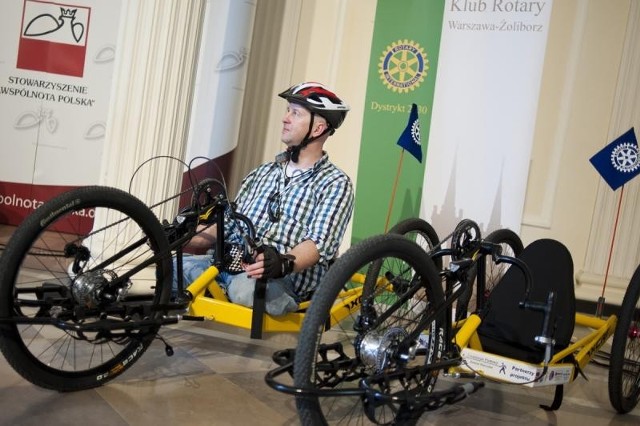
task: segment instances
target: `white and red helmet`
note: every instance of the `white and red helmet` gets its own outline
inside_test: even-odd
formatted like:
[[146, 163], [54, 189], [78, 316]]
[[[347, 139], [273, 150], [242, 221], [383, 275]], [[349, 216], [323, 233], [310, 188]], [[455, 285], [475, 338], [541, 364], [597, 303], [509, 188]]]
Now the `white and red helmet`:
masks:
[[342, 124], [350, 107], [345, 103], [334, 93], [322, 84], [315, 82], [304, 82], [293, 86], [279, 94], [279, 96], [291, 102], [300, 104], [312, 112], [321, 116], [326, 120], [331, 129], [331, 133]]

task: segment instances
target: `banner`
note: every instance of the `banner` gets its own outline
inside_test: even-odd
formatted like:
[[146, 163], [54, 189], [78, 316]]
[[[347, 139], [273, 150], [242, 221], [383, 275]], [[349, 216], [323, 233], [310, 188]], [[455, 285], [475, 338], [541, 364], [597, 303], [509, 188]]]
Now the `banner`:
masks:
[[462, 218], [468, 218], [477, 222], [483, 232], [506, 227], [518, 232], [521, 224], [531, 151], [552, 1], [470, 0], [446, 0], [433, 112], [424, 180], [424, 189], [420, 216], [431, 222], [441, 237], [448, 235]]
[[6, 154], [0, 157], [0, 223], [15, 225], [46, 200], [70, 188], [98, 182], [108, 109], [121, 3], [117, 0], [107, 2], [98, 0], [66, 0], [54, 2], [37, 0], [8, 0], [3, 2], [0, 31], [3, 42], [0, 46], [0, 107], [3, 112], [0, 118], [0, 148]]
[[396, 142], [407, 126], [407, 122], [413, 103], [417, 105], [423, 153], [427, 152], [426, 140], [429, 133], [441, 35], [444, 0], [378, 0], [370, 58], [359, 161], [352, 233], [352, 243], [370, 236], [384, 232], [386, 219], [389, 214], [391, 226], [404, 218], [418, 216], [421, 199], [424, 164], [409, 155], [397, 170], [403, 149]]

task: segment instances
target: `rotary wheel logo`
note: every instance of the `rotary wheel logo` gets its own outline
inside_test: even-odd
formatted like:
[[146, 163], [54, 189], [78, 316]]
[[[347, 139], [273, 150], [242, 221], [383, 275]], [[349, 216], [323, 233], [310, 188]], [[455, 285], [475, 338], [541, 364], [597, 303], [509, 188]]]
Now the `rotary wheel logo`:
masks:
[[611, 161], [614, 168], [620, 172], [627, 173], [635, 172], [640, 166], [640, 159], [638, 155], [638, 148], [636, 145], [629, 143], [622, 143], [614, 148], [611, 153]]
[[420, 125], [418, 120], [416, 120], [412, 125], [411, 130], [411, 134], [413, 139], [416, 143], [420, 145]]
[[404, 93], [411, 91], [419, 87], [426, 75], [429, 68], [428, 61], [426, 54], [419, 44], [408, 40], [400, 40], [387, 47], [380, 59], [379, 68], [380, 77], [382, 81], [387, 87], [395, 92]]

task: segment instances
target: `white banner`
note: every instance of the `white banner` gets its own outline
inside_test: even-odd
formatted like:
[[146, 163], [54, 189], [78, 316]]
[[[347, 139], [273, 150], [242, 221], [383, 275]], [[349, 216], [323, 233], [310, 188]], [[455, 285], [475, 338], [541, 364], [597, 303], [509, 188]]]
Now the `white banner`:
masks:
[[552, 0], [531, 1], [515, 0], [446, 0], [432, 120], [429, 138], [423, 196], [420, 216], [431, 222], [442, 237], [448, 235], [462, 218], [469, 218], [478, 223], [483, 233], [500, 228], [520, 229], [547, 37]]
[[108, 109], [116, 41], [120, 16], [120, 0], [106, 2], [98, 0], [67, 0], [52, 2], [37, 0], [12, 0], [3, 2], [0, 31], [3, 42], [0, 46], [0, 127], [2, 134], [0, 146], [5, 155], [0, 156], [0, 223], [15, 223], [48, 198], [69, 187], [91, 184], [98, 182]]

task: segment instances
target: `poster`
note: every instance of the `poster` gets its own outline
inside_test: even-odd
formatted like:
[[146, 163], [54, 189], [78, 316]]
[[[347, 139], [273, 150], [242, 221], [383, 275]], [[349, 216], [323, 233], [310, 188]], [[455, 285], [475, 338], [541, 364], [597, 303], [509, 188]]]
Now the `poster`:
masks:
[[[431, 1], [413, 0], [378, 0], [371, 50], [357, 181], [352, 233], [352, 243], [385, 231], [387, 223], [391, 226], [403, 218], [416, 217], [419, 213], [426, 152], [433, 104], [434, 89], [439, 67], [438, 62], [444, 0]], [[423, 157], [422, 163], [402, 150], [396, 143], [407, 126], [413, 103], [417, 105], [421, 146]]]
[[104, 141], [120, 15], [121, 0], [107, 2], [96, 0], [73, 0], [57, 2], [34, 0], [11, 0], [3, 2], [2, 24], [0, 28], [3, 42], [0, 46], [0, 107], [3, 112], [0, 116], [0, 147], [4, 153], [0, 158], [0, 223], [15, 225], [34, 209], [55, 195], [71, 188], [98, 182]]

